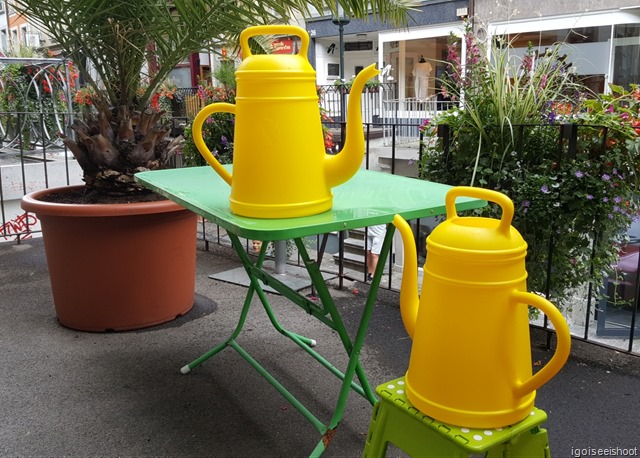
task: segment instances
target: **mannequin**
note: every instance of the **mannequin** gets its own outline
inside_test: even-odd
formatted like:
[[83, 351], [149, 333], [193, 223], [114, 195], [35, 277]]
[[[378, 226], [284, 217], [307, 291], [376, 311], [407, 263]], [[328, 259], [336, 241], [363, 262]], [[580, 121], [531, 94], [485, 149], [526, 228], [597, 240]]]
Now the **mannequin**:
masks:
[[425, 59], [422, 55], [418, 62], [414, 66], [412, 73], [414, 77], [414, 83], [416, 98], [422, 100], [426, 99], [428, 96], [428, 91], [429, 79], [432, 69], [431, 64], [425, 60]]

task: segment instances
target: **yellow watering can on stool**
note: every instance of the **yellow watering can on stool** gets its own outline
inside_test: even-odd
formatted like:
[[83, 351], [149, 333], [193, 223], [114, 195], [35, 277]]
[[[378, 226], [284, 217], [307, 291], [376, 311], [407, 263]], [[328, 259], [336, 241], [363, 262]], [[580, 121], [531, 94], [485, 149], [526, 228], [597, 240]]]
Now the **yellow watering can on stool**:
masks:
[[[447, 219], [435, 228], [427, 239], [427, 251], [421, 297], [417, 290], [417, 260], [413, 234], [407, 222], [397, 214], [393, 222], [402, 236], [405, 256], [400, 302], [403, 323], [413, 341], [408, 371], [405, 377], [407, 396], [411, 403], [423, 413], [445, 423], [476, 428], [494, 428], [517, 423], [531, 413], [537, 389], [552, 378], [561, 368], [568, 358], [571, 342], [569, 330], [561, 313], [550, 301], [526, 291], [525, 257], [527, 245], [517, 230], [510, 225], [515, 211], [512, 201], [505, 195], [494, 191], [471, 187], [455, 187], [447, 193], [445, 201]], [[550, 361], [533, 376], [532, 369], [528, 312], [529, 305], [539, 309], [551, 320], [557, 334], [557, 349]], [[502, 210], [501, 219], [456, 216], [455, 199], [462, 196], [478, 198], [499, 204]]]
[[[240, 42], [243, 60], [236, 71], [237, 90], [236, 104], [216, 103], [204, 107], [195, 118], [192, 129], [194, 141], [200, 153], [219, 175], [231, 186], [230, 210], [237, 215], [259, 218], [286, 218], [312, 215], [329, 210], [332, 206], [331, 188], [348, 180], [356, 173], [362, 163], [365, 147], [360, 104], [360, 95], [366, 81], [378, 74], [374, 64], [361, 71], [353, 82], [348, 108], [346, 140], [342, 151], [336, 155], [326, 155], [316, 84], [316, 73], [307, 58], [310, 37], [304, 29], [289, 25], [252, 26], [241, 33]], [[202, 138], [202, 126], [207, 117], [218, 112], [235, 113], [233, 173], [229, 173], [210, 152]], [[274, 54], [262, 55], [250, 53], [249, 40], [252, 36], [273, 34], [294, 35], [301, 39], [299, 54], [292, 55]]]

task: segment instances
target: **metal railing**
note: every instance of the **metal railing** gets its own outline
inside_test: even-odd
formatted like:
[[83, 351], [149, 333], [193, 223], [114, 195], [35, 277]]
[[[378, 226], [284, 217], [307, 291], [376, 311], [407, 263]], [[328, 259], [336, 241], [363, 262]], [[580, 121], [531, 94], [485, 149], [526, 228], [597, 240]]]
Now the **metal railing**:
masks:
[[[0, 141], [0, 242], [18, 243], [38, 235], [36, 215], [23, 212], [19, 204], [21, 197], [28, 192], [44, 188], [81, 183], [81, 172], [76, 162], [63, 145], [57, 143], [41, 145], [16, 142], [12, 139], [11, 143]], [[627, 292], [631, 303], [627, 308], [606, 310], [607, 303], [594, 303], [590, 297], [578, 307], [566, 312], [572, 325], [579, 321], [580, 326], [572, 326], [572, 333], [576, 338], [631, 354], [640, 354], [639, 344], [634, 340], [639, 331], [638, 308], [640, 266], [635, 266], [629, 277], [630, 286]], [[347, 233], [328, 234], [329, 239], [318, 236], [309, 241], [316, 253], [323, 269], [337, 276], [338, 287], [344, 287], [346, 281], [366, 281], [366, 269], [364, 265], [354, 268], [347, 268], [344, 254], [347, 249]], [[404, 159], [399, 156], [396, 139], [403, 130], [412, 126], [377, 123], [366, 123], [364, 127], [366, 139], [366, 154], [363, 166], [368, 169], [380, 169], [376, 160], [381, 154], [379, 148], [384, 148], [384, 154], [391, 162], [388, 173], [397, 173], [397, 167]], [[225, 245], [229, 243], [224, 230], [212, 223], [203, 220], [200, 224], [199, 234], [207, 250], [211, 243]], [[385, 276], [380, 287], [396, 291], [400, 288], [401, 273], [395, 264], [394, 256], [400, 252], [398, 247], [394, 247], [385, 269]], [[410, 221], [416, 235], [416, 247], [423, 262], [425, 254], [425, 238], [438, 222], [431, 220]], [[388, 129], [392, 146], [381, 146], [378, 133], [383, 129]], [[548, 331], [550, 337], [553, 332], [545, 321], [538, 324]], [[336, 247], [331, 250], [331, 258], [326, 250], [327, 243]], [[590, 285], [595, 288], [606, 288], [606, 284]], [[289, 262], [302, 263], [294, 255]], [[251, 251], [251, 241], [247, 240], [247, 251]], [[640, 240], [631, 240], [639, 247]], [[415, 160], [420, 153], [416, 147]]]
[[[392, 134], [397, 134], [396, 142], [407, 143], [416, 139], [417, 127], [426, 119], [433, 118], [437, 111], [437, 101], [435, 95], [425, 99], [408, 98], [404, 99], [393, 99], [383, 100], [382, 105], [383, 121], [389, 125], [403, 125], [399, 132]], [[384, 140], [388, 142], [391, 136], [388, 130], [384, 129]]]
[[196, 115], [204, 106], [204, 101], [198, 94], [198, 88], [194, 87], [190, 88], [178, 88], [173, 105], [173, 117], [193, 119]]
[[[382, 110], [382, 101], [391, 98], [395, 98], [397, 85], [394, 83], [382, 83], [378, 86], [365, 88], [362, 93], [357, 95], [361, 98], [361, 105], [363, 120], [366, 123], [379, 123]], [[320, 85], [317, 87], [320, 100], [320, 105], [327, 115], [335, 122], [341, 122], [345, 120], [342, 110], [343, 103], [345, 107], [352, 95], [349, 88], [343, 85]]]

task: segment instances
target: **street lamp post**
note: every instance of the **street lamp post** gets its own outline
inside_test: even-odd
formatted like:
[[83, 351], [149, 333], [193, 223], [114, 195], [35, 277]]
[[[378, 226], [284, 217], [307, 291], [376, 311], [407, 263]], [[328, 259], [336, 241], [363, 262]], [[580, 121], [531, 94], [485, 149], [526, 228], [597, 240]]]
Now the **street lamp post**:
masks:
[[[345, 82], [344, 75], [344, 26], [350, 23], [350, 19], [345, 16], [344, 10], [338, 3], [337, 8], [337, 16], [332, 19], [333, 24], [338, 25], [339, 31], [339, 51], [340, 65], [339, 70], [341, 82]], [[340, 90], [341, 114], [341, 143], [343, 142], [344, 136], [345, 119], [346, 113], [345, 94], [344, 90]]]

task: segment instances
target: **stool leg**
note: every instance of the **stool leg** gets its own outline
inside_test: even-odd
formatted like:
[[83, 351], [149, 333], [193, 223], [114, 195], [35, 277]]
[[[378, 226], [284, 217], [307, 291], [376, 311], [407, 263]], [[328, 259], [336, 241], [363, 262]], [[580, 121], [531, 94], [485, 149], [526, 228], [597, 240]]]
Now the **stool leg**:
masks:
[[410, 414], [400, 409], [394, 404], [383, 400], [377, 403], [373, 413], [364, 453], [364, 458], [381, 458], [385, 457], [389, 442], [411, 456], [427, 458], [468, 458], [469, 454], [456, 444], [445, 438], [438, 432], [434, 431], [430, 425], [424, 423], [423, 417], [418, 410], [412, 407], [411, 411], [415, 414]]
[[485, 458], [551, 458], [547, 432], [545, 428], [536, 427], [528, 431], [518, 435], [509, 442], [490, 449]]
[[518, 436], [518, 440], [513, 443], [511, 454], [506, 456], [522, 457], [525, 458], [550, 458], [550, 451], [547, 430], [540, 427], [535, 427], [527, 433], [524, 433]]
[[388, 443], [385, 439], [385, 426], [388, 412], [384, 402], [377, 402], [374, 407], [364, 450], [363, 458], [377, 458], [385, 456]]

